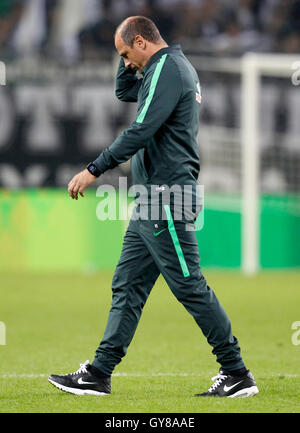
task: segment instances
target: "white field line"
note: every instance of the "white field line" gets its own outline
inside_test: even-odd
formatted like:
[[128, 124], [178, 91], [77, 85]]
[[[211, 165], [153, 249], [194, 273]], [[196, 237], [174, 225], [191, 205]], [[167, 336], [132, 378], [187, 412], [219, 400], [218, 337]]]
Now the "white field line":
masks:
[[[114, 377], [150, 377], [169, 376], [176, 377], [181, 376], [185, 377], [186, 376], [201, 376], [200, 374], [196, 374], [190, 373], [192, 374], [182, 373], [155, 373], [151, 374], [135, 373], [115, 373], [111, 375]], [[20, 374], [12, 373], [10, 374], [4, 374], [0, 375], [0, 378], [30, 378], [47, 377], [50, 375], [48, 374]]]
[[[154, 373], [150, 374], [138, 373], [115, 373], [111, 375], [114, 377], [166, 377], [164, 376], [173, 377], [203, 377], [208, 378], [202, 374], [196, 373], [176, 373], [166, 372], [164, 373]], [[0, 379], [15, 378], [34, 378], [47, 377], [50, 375], [45, 373], [37, 374], [25, 374], [10, 373], [6, 374], [1, 374]], [[285, 378], [285, 377], [289, 378], [300, 377], [300, 374], [293, 374], [275, 373], [271, 373], [267, 375], [261, 375], [264, 377], [281, 377]]]

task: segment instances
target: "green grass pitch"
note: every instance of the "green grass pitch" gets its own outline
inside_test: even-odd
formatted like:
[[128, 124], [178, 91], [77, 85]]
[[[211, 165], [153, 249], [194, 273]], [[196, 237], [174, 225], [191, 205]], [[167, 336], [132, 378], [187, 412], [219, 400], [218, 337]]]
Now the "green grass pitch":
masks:
[[0, 345], [0, 412], [28, 412], [40, 413], [45, 412], [164, 413], [268, 412], [300, 412], [300, 345], [292, 344], [292, 323], [300, 320], [300, 272], [264, 272], [255, 277], [247, 278], [238, 273], [203, 270], [209, 284], [213, 288], [231, 320], [234, 334], [238, 337], [246, 365], [254, 373], [260, 392], [256, 397], [245, 399], [201, 399], [193, 397], [194, 393], [207, 390], [211, 383], [211, 377], [216, 375], [219, 367], [202, 333], [191, 317], [173, 296], [163, 279], [159, 278], [147, 302], [136, 334], [125, 358], [115, 371], [112, 381], [112, 395], [103, 397], [87, 396], [77, 396], [61, 392], [47, 382], [48, 374], [63, 374], [78, 370], [80, 362], [93, 359], [94, 352], [103, 334], [111, 300], [111, 273], [79, 274], [1, 274], [1, 297], [0, 320], [6, 324], [6, 345]]

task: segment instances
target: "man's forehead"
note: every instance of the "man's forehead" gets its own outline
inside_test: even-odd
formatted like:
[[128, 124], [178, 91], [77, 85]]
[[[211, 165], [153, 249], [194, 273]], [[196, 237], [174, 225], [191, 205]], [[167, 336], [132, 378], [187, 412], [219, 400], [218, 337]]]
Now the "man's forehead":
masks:
[[116, 33], [115, 38], [115, 46], [120, 55], [125, 51], [126, 51], [126, 47], [127, 47], [124, 42], [120, 34], [118, 33]]

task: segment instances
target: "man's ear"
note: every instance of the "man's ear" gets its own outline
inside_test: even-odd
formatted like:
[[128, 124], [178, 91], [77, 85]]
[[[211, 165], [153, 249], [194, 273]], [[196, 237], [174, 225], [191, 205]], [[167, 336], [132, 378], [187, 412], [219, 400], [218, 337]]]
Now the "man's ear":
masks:
[[146, 41], [145, 40], [142, 36], [138, 35], [136, 35], [134, 41], [134, 43], [137, 48], [144, 49], [146, 45]]

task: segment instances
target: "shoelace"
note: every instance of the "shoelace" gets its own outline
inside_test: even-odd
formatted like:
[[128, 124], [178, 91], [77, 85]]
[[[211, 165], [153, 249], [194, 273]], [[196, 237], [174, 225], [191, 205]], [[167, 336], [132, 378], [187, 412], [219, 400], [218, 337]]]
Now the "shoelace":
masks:
[[89, 360], [85, 361], [85, 362], [80, 364], [80, 368], [76, 371], [70, 374], [73, 375], [74, 375], [82, 373], [87, 373], [87, 368], [85, 367], [89, 364]]
[[221, 384], [223, 380], [225, 380], [228, 376], [224, 374], [218, 373], [218, 375], [211, 378], [212, 381], [215, 381], [215, 383], [209, 388], [208, 392], [212, 392], [213, 391]]

